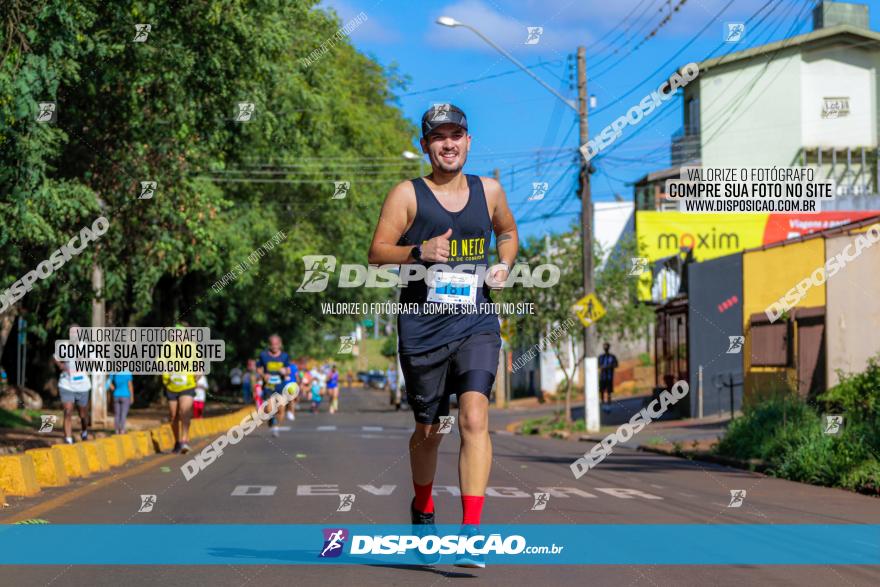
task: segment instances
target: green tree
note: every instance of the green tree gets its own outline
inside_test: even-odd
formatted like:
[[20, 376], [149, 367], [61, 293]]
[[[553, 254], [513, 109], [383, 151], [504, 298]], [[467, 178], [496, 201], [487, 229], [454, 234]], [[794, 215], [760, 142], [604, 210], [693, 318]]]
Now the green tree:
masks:
[[[575, 226], [566, 232], [549, 236], [547, 240], [531, 239], [521, 248], [519, 259], [526, 262], [533, 268], [542, 263], [553, 263], [559, 270], [559, 280], [554, 286], [547, 288], [525, 288], [515, 285], [503, 291], [502, 301], [532, 302], [535, 311], [533, 315], [511, 316], [514, 347], [525, 348], [538, 345], [535, 350], [552, 349], [559, 361], [564, 377], [564, 420], [571, 423], [571, 394], [578, 366], [583, 363], [582, 327], [573, 310], [574, 304], [584, 296], [580, 233], [579, 228]], [[653, 315], [651, 309], [637, 301], [637, 278], [629, 276], [629, 257], [636, 256], [637, 247], [634, 239], [624, 237], [618, 244], [616, 250], [607, 252], [607, 259], [603, 265], [603, 252], [597, 242], [594, 247], [594, 258], [596, 295], [606, 311], [605, 315], [589, 327], [597, 329], [597, 338], [613, 335], [623, 340], [632, 340], [642, 336]], [[576, 340], [574, 361], [568, 361], [570, 344]]]

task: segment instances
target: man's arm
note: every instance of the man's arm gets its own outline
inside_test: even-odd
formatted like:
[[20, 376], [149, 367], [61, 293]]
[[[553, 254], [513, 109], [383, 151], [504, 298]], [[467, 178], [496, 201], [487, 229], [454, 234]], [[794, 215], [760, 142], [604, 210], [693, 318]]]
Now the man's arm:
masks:
[[[492, 217], [493, 229], [496, 236], [496, 242], [499, 261], [511, 267], [515, 262], [518, 250], [518, 233], [514, 217], [509, 207], [505, 193], [500, 183], [496, 180], [488, 178], [482, 178], [488, 201], [494, 204], [492, 211]], [[507, 279], [509, 272], [502, 269], [495, 272], [495, 280], [502, 283]]]
[[368, 255], [368, 263], [373, 264], [412, 264], [417, 262], [412, 255], [413, 246], [421, 245], [421, 260], [429, 262], [447, 262], [449, 255], [449, 238], [451, 234], [451, 227], [442, 235], [437, 236], [424, 243], [414, 243], [403, 245], [397, 244], [417, 212], [415, 191], [411, 182], [407, 181], [399, 184], [390, 191], [383, 205]]
[[368, 254], [368, 263], [373, 264], [406, 264], [415, 262], [411, 254], [413, 245], [417, 244], [399, 246], [398, 242], [409, 224], [409, 207], [415, 207], [415, 192], [411, 182], [406, 181], [399, 184], [390, 191], [382, 207]]

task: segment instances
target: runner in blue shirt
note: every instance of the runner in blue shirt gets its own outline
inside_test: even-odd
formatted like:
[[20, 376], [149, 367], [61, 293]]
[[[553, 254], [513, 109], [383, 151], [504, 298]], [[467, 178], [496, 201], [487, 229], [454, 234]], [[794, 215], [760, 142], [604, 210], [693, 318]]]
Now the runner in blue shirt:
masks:
[[327, 383], [327, 390], [331, 400], [329, 411], [333, 415], [338, 409], [339, 383], [339, 374], [335, 365], [333, 365], [328, 376]]
[[[263, 393], [264, 401], [271, 397], [273, 393], [282, 393], [285, 380], [289, 373], [288, 365], [290, 361], [289, 355], [283, 351], [282, 338], [276, 334], [269, 336], [269, 348], [260, 353], [257, 363], [257, 372], [264, 382]], [[279, 435], [278, 423], [284, 420], [285, 407], [282, 403], [272, 407], [270, 411], [277, 410], [277, 420], [274, 414], [270, 421], [271, 430], [274, 437]]]

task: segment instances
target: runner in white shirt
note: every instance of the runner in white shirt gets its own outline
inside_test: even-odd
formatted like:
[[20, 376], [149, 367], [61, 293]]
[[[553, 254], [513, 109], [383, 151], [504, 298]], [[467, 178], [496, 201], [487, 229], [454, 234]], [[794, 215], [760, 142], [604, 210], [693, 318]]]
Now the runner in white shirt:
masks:
[[[64, 413], [63, 425], [66, 444], [73, 444], [72, 429], [73, 407], [77, 407], [81, 423], [81, 440], [86, 441], [88, 437], [89, 402], [91, 387], [91, 380], [88, 372], [74, 371], [74, 361], [61, 361], [54, 359], [56, 364], [61, 371], [59, 379], [59, 391]], [[75, 329], [80, 327], [75, 324], [70, 327], [69, 336], [70, 341], [75, 339]]]

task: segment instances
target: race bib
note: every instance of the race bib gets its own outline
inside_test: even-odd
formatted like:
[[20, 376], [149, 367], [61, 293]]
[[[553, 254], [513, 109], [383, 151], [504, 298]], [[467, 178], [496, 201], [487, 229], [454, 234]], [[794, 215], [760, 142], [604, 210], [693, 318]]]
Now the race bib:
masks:
[[428, 292], [427, 300], [432, 302], [465, 305], [469, 304], [474, 305], [477, 287], [477, 275], [473, 274], [445, 272], [437, 271], [434, 276], [434, 282]]
[[269, 383], [275, 385], [281, 383], [281, 378], [279, 375], [275, 374], [270, 374], [268, 380]]
[[184, 385], [188, 383], [188, 376], [185, 374], [172, 374], [170, 378], [171, 382], [175, 385], [179, 386], [180, 385]]
[[76, 383], [80, 383], [85, 382], [86, 378], [84, 374], [82, 373], [76, 373], [71, 376], [71, 382]]

